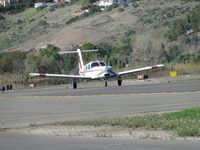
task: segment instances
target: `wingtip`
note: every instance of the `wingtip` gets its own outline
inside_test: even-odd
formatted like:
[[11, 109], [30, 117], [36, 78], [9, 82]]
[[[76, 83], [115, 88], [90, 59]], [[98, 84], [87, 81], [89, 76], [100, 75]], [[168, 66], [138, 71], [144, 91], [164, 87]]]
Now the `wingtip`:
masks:
[[162, 64], [154, 64], [153, 66], [152, 64], [152, 69], [155, 69], [160, 68], [165, 66]]
[[33, 77], [33, 73], [29, 73], [29, 76]]
[[156, 66], [161, 67], [165, 67], [164, 64], [159, 64]]

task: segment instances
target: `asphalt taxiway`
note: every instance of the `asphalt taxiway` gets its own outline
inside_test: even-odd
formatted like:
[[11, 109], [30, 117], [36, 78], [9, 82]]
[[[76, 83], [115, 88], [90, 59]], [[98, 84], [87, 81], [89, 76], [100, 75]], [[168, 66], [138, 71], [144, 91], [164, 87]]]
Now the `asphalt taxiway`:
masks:
[[[172, 83], [150, 84], [128, 86], [100, 88], [99, 87], [93, 88], [82, 88], [74, 90], [63, 88], [52, 88], [16, 90], [3, 93], [0, 93], [0, 129], [3, 128], [27, 126], [33, 123], [47, 123], [56, 121], [71, 120], [110, 117], [134, 115], [139, 113], [167, 111], [173, 111], [193, 107], [200, 107], [200, 81], [195, 82], [180, 82]], [[179, 150], [186, 150], [191, 149], [198, 150], [200, 146], [200, 142], [190, 141], [169, 141], [147, 140], [131, 140], [109, 139], [76, 138], [52, 136], [33, 135], [29, 135], [12, 133], [0, 132], [0, 149], [5, 150], [35, 150], [74, 149], [78, 150], [89, 149], [97, 150], [112, 149], [120, 150], [124, 149], [129, 150], [137, 149], [144, 150], [157, 150], [155, 149], [163, 150], [169, 150], [174, 149]]]
[[103, 83], [102, 86], [94, 87], [82, 87], [74, 90], [74, 89], [63, 87], [51, 87], [51, 86], [44, 88], [29, 89], [21, 90], [15, 90], [11, 92], [6, 92], [1, 95], [5, 97], [8, 96], [74, 96], [101, 95], [108, 95], [117, 94], [115, 95], [122, 94], [131, 94], [152, 93], [161, 93], [182, 92], [187, 92], [200, 91], [200, 81], [195, 81], [191, 82], [172, 82], [166, 83], [152, 84], [148, 82], [145, 82], [138, 85], [124, 85], [120, 87], [116, 86], [103, 87]]
[[0, 100], [0, 127], [10, 127], [21, 126], [36, 123], [47, 123], [57, 121], [70, 120], [85, 119], [106, 117], [123, 116], [131, 115], [148, 112], [171, 111], [200, 106], [200, 81], [196, 82], [180, 82], [172, 83], [152, 84], [144, 85], [115, 87], [99, 88], [89, 88], [75, 89], [77, 90], [63, 88], [55, 89], [31, 89], [16, 91], [1, 93]]
[[113, 139], [102, 139], [80, 138], [71, 138], [67, 137], [51, 136], [30, 135], [12, 134], [0, 134], [0, 149], [3, 150], [199, 150], [200, 144], [199, 142], [191, 141], [169, 141], [147, 140], [129, 140], [117, 139], [119, 140]]

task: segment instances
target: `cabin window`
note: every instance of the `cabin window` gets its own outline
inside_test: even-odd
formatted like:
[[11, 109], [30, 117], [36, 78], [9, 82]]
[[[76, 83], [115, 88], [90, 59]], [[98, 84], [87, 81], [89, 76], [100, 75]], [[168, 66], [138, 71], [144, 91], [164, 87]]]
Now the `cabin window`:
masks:
[[91, 65], [86, 65], [86, 70], [89, 70], [89, 66]]
[[100, 65], [99, 64], [98, 62], [97, 62], [93, 62], [91, 65], [92, 68]]

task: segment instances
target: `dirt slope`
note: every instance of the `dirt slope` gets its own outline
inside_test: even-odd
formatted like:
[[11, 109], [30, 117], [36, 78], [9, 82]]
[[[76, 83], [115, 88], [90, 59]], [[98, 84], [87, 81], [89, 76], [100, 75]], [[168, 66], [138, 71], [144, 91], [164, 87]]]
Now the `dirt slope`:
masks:
[[[27, 11], [14, 16], [8, 15], [6, 21], [10, 23], [11, 28], [0, 33], [1, 50], [28, 50], [35, 47], [37, 49], [47, 44], [54, 44], [63, 49], [67, 49], [67, 47], [84, 42], [89, 42], [96, 43], [104, 41], [112, 44], [119, 45], [122, 43], [127, 31], [134, 30], [135, 34], [131, 36], [131, 43], [134, 50], [133, 55], [137, 54], [139, 50], [146, 50], [149, 46], [153, 50], [152, 55], [160, 50], [163, 42], [168, 48], [172, 43], [163, 38], [163, 33], [170, 22], [180, 17], [184, 13], [185, 13], [200, 3], [194, 1], [184, 2], [180, 0], [141, 0], [140, 2], [134, 3], [130, 3], [127, 7], [121, 6], [112, 10], [94, 14], [84, 19], [75, 22], [70, 25], [66, 25], [65, 22], [74, 16], [78, 16], [81, 12], [80, 5], [67, 6], [52, 12], [47, 8], [39, 12], [33, 9]], [[195, 48], [190, 47], [191, 50], [195, 51]], [[19, 24], [19, 18], [23, 22]], [[180, 41], [175, 41], [179, 44], [180, 44]]]

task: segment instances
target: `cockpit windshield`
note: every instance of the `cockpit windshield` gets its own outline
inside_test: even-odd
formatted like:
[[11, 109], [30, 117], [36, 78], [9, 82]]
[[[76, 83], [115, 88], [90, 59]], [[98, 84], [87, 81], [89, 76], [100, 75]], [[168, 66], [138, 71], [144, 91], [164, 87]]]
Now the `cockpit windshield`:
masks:
[[102, 66], [106, 66], [105, 62], [99, 61], [101, 62], [97, 61], [96, 62], [92, 62], [91, 64], [91, 68], [96, 67]]
[[104, 62], [100, 62], [101, 67], [102, 66], [106, 66]]

